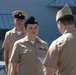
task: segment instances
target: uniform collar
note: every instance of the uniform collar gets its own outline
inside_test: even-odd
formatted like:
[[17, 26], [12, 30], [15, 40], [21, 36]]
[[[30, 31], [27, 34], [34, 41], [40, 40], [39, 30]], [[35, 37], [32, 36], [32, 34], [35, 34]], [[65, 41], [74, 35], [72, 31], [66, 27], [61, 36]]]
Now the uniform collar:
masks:
[[64, 34], [72, 32], [76, 32], [76, 28], [73, 28], [65, 30], [66, 31], [62, 34]]
[[41, 39], [38, 37], [36, 39], [37, 42], [42, 43]]
[[12, 30], [12, 33], [16, 33], [16, 29], [14, 27]]
[[[17, 33], [16, 30], [16, 28], [13, 28], [12, 31], [12, 33]], [[25, 33], [23, 32], [23, 30], [21, 34]]]
[[[37, 42], [41, 43], [41, 39], [37, 36], [36, 37], [36, 42]], [[29, 41], [27, 36], [24, 38], [26, 43], [27, 42]]]

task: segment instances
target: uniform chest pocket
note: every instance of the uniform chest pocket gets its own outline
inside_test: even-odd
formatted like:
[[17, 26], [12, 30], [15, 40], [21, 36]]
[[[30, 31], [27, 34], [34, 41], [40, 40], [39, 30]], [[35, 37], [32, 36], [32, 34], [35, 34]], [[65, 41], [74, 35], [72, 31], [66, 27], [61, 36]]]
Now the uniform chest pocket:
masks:
[[47, 52], [45, 48], [39, 47], [39, 49], [37, 51], [38, 56], [43, 57], [45, 57], [46, 53]]
[[21, 57], [22, 55], [22, 59], [26, 58], [24, 59], [30, 59], [34, 57], [35, 53], [32, 49], [24, 49], [24, 52], [23, 50]]

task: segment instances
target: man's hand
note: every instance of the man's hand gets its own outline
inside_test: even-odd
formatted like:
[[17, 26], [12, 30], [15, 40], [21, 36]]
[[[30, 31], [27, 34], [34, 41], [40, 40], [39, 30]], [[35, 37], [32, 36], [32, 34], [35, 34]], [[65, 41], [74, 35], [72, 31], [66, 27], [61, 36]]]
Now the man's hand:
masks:
[[44, 75], [55, 75], [55, 69], [48, 67], [44, 66], [43, 69]]

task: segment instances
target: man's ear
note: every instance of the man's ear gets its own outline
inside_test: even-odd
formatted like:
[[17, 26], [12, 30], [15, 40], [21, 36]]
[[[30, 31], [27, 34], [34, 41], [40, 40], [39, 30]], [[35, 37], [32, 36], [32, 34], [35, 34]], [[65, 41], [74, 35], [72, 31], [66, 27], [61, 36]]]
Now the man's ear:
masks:
[[58, 24], [61, 29], [63, 24], [62, 23], [62, 22], [59, 21]]

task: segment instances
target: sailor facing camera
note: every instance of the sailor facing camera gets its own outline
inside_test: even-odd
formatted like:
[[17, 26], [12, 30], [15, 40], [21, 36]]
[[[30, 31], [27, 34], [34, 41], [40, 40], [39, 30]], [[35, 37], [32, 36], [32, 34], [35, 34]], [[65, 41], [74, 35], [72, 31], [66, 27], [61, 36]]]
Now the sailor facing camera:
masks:
[[[24, 26], [25, 19], [27, 18], [27, 13], [24, 13], [26, 12], [19, 10], [17, 10], [13, 12], [12, 15], [14, 19], [13, 22], [14, 20], [15, 27], [12, 29], [6, 32], [4, 41], [2, 46], [4, 49], [4, 58], [6, 67], [6, 71], [9, 73], [10, 72], [10, 66], [9, 59], [11, 55], [13, 46], [15, 42], [16, 41], [24, 37], [25, 37], [26, 34], [25, 34], [23, 30]], [[9, 71], [9, 72], [8, 72], [8, 71]]]
[[[48, 49], [48, 46], [46, 42], [41, 39], [37, 36], [38, 34], [39, 29], [39, 25], [36, 19], [32, 16], [30, 17], [29, 17], [25, 23], [25, 26], [24, 24], [26, 31], [26, 37], [23, 38], [23, 39], [16, 41], [13, 47], [13, 51], [11, 56], [10, 59], [11, 65], [12, 63], [11, 71], [10, 75], [44, 75], [43, 72], [43, 65], [39, 59], [37, 58], [40, 57], [44, 58]], [[17, 74], [16, 71], [16, 67], [18, 63], [20, 65]]]

